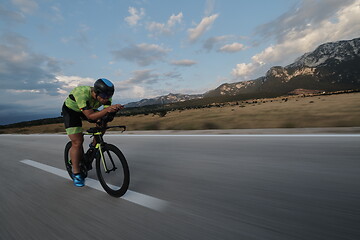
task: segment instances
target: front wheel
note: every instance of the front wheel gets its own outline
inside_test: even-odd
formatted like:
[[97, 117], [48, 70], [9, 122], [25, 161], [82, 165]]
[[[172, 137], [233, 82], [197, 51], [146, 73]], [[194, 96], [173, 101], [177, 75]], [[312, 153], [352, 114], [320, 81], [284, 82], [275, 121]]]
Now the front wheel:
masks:
[[115, 146], [111, 144], [105, 144], [105, 146], [101, 149], [101, 153], [96, 155], [96, 169], [98, 178], [102, 186], [106, 192], [110, 195], [115, 197], [119, 197], [123, 196], [126, 192], [128, 188], [130, 180], [130, 176], [129, 169], [127, 162], [124, 156], [120, 150]]

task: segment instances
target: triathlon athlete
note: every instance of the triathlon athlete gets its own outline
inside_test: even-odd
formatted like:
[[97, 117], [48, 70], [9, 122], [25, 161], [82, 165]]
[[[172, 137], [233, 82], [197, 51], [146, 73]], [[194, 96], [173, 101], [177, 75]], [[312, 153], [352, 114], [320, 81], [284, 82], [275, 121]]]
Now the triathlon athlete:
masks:
[[[104, 78], [100, 78], [94, 83], [94, 87], [88, 86], [79, 86], [73, 89], [63, 104], [62, 111], [66, 132], [72, 143], [72, 146], [70, 150], [70, 156], [72, 163], [73, 177], [74, 185], [81, 188], [85, 183], [85, 179], [80, 172], [79, 164], [80, 160], [83, 156], [83, 150], [82, 146], [84, 141], [82, 125], [82, 119], [95, 122], [109, 113], [118, 111], [120, 109], [124, 107], [119, 104], [111, 105], [112, 99], [114, 92], [114, 85], [108, 80]], [[102, 105], [105, 107], [99, 111], [97, 109]]]

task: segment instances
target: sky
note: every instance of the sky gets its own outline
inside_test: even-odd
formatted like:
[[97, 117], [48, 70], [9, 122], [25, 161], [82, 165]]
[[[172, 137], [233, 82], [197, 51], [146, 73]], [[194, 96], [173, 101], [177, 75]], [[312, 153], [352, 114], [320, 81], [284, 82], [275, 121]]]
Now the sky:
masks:
[[64, 100], [73, 88], [80, 85], [91, 85], [99, 78], [106, 78], [113, 82], [116, 90], [112, 102], [122, 104], [172, 93], [195, 94], [204, 93], [222, 84], [250, 80], [263, 76], [271, 66], [285, 66], [293, 62], [304, 53], [312, 51], [322, 43], [351, 39], [360, 37], [360, 0], [184, 0], [180, 1], [170, 0], [0, 0], [0, 125], [43, 118], [60, 116], [61, 108]]

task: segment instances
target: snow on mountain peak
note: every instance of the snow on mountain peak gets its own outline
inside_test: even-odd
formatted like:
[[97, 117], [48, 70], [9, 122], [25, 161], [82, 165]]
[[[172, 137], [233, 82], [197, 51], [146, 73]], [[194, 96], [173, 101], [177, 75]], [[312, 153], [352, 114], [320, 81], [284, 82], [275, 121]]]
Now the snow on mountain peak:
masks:
[[339, 61], [339, 62], [346, 61], [360, 55], [360, 38], [357, 38], [349, 41], [344, 41], [332, 42], [323, 44], [316, 48], [313, 52], [307, 53], [302, 56], [298, 59], [292, 64], [285, 68], [292, 67], [316, 67], [326, 63], [328, 59], [333, 59]]

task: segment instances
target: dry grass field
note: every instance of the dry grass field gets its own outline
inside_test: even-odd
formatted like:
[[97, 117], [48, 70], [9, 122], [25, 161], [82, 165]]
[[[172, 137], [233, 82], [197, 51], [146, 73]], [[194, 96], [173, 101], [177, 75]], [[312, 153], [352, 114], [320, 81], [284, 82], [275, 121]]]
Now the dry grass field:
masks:
[[[163, 117], [151, 114], [115, 118], [111, 125], [126, 125], [130, 131], [133, 130], [188, 130], [211, 129], [244, 129], [267, 128], [306, 128], [329, 127], [360, 127], [360, 92], [342, 94], [309, 96], [305, 97], [301, 96], [291, 96], [268, 99], [258, 99], [229, 103], [224, 106], [180, 111], [179, 110], [169, 112]], [[48, 125], [37, 126], [22, 128], [11, 128], [1, 130], [1, 133], [19, 133], [23, 134], [42, 133], [64, 133], [63, 124], [50, 124]], [[84, 122], [84, 128], [88, 128], [94, 125]]]

